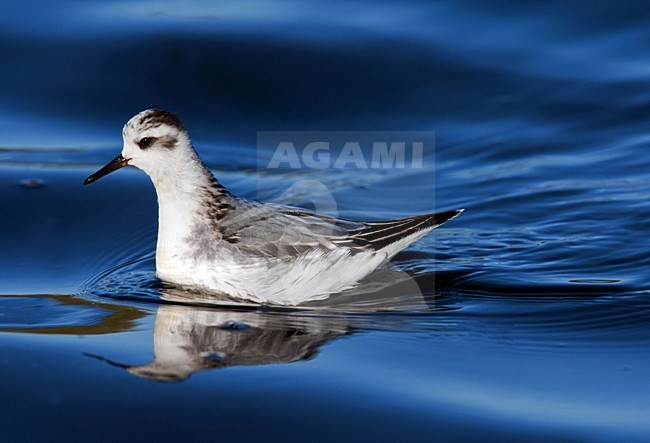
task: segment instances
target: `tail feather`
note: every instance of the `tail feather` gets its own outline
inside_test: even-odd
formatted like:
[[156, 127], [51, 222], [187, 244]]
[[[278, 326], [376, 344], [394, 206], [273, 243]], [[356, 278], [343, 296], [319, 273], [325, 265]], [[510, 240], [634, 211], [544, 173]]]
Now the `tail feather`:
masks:
[[346, 241], [354, 244], [359, 247], [368, 248], [375, 250], [379, 250], [404, 238], [423, 230], [432, 230], [438, 227], [462, 213], [465, 210], [461, 209], [435, 213], [420, 215], [399, 219], [375, 222], [367, 222], [364, 227], [350, 232]]

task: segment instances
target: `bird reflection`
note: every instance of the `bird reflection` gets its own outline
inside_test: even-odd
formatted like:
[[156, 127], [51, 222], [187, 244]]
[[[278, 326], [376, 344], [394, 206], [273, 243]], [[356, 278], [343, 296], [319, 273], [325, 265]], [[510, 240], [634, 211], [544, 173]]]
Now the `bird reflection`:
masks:
[[312, 359], [325, 343], [352, 331], [351, 318], [347, 313], [390, 311], [431, 311], [427, 303], [417, 283], [407, 272], [386, 269], [373, 275], [354, 290], [332, 296], [327, 302], [314, 302], [300, 310], [277, 307], [273, 308], [243, 303], [224, 294], [209, 293], [166, 285], [158, 289], [161, 300], [173, 303], [160, 305], [157, 311], [153, 330], [154, 360], [148, 364], [130, 365], [120, 363], [95, 355], [91, 356], [123, 369], [136, 376], [154, 381], [175, 382], [185, 380], [198, 371], [228, 367], [288, 363]]
[[320, 347], [331, 340], [350, 332], [343, 318], [294, 315], [286, 313], [265, 313], [257, 311], [246, 312], [220, 309], [200, 308], [176, 305], [161, 305], [157, 311], [153, 332], [154, 360], [148, 364], [138, 365], [129, 365], [118, 363], [96, 355], [88, 355], [124, 369], [133, 375], [150, 380], [165, 382], [176, 382], [185, 380], [197, 371], [235, 366], [242, 366], [287, 363], [311, 359], [317, 354]]

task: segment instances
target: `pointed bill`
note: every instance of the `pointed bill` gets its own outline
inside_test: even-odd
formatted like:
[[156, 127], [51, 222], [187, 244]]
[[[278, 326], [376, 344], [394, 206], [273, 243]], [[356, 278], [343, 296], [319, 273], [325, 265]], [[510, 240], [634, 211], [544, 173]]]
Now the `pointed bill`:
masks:
[[84, 185], [90, 184], [108, 174], [128, 165], [128, 160], [126, 159], [120, 154], [114, 159], [106, 165], [96, 172], [90, 176], [84, 181]]

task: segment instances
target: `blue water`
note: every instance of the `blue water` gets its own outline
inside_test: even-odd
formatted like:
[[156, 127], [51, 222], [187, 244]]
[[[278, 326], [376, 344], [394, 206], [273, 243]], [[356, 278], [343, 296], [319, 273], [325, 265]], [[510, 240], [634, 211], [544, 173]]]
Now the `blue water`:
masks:
[[[574, 2], [221, 2], [196, 1], [3, 2], [0, 17], [0, 368], [0, 441], [188, 439], [350, 440], [643, 441], [650, 439], [650, 284], [650, 125], [650, 11], [643, 2]], [[128, 168], [83, 188], [82, 181], [121, 150], [121, 125], [135, 113], [151, 106], [172, 110], [183, 118], [198, 151], [220, 180], [239, 196], [272, 200], [306, 177], [331, 191], [341, 215], [359, 218], [386, 218], [465, 207], [467, 212], [396, 257], [393, 271], [405, 278], [389, 288], [351, 296], [341, 295], [297, 310], [196, 303], [196, 295], [155, 279], [156, 202], [153, 187], [143, 172]], [[257, 131], [307, 131], [434, 131], [435, 151], [428, 154], [425, 168], [384, 174], [343, 170], [260, 170]]]

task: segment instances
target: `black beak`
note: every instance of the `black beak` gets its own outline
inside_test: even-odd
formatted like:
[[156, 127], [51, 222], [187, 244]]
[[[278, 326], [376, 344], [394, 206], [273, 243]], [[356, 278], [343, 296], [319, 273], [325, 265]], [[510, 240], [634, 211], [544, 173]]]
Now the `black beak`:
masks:
[[89, 353], [82, 353], [82, 355], [102, 361], [103, 361], [113, 366], [125, 369], [127, 369], [131, 368], [131, 366], [124, 364], [115, 362], [101, 356]]
[[90, 176], [84, 181], [84, 186], [91, 183], [110, 173], [128, 165], [128, 160], [124, 159], [120, 153], [117, 157], [102, 168]]

